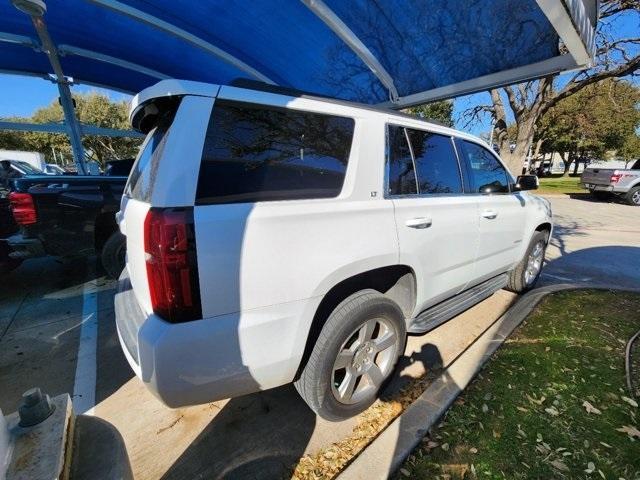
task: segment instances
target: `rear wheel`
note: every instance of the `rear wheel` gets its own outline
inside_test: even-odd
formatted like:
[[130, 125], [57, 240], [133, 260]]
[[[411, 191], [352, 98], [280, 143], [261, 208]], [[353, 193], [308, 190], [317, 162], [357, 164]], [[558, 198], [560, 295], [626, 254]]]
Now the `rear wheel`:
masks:
[[390, 377], [405, 344], [406, 332], [404, 316], [396, 303], [375, 290], [363, 290], [350, 296], [338, 305], [330, 315], [321, 332], [308, 361], [295, 385], [299, 393], [314, 412], [329, 421], [339, 421], [361, 413], [375, 401], [378, 393]]
[[523, 293], [533, 288], [538, 280], [542, 270], [547, 243], [547, 233], [543, 231], [537, 231], [533, 236], [524, 257], [516, 267], [516, 268], [509, 273], [508, 283], [506, 289], [516, 293]]
[[101, 263], [108, 276], [113, 279], [117, 279], [120, 275], [125, 266], [126, 250], [126, 237], [118, 231], [116, 231], [108, 238], [103, 247], [101, 254]]
[[626, 199], [627, 203], [633, 206], [640, 206], [640, 186], [636, 186], [629, 190], [625, 196], [625, 201]]

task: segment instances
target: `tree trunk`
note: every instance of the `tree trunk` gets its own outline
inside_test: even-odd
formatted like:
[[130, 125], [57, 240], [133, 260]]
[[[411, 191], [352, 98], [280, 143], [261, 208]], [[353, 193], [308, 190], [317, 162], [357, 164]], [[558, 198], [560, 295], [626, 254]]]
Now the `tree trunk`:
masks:
[[534, 153], [532, 158], [536, 160], [539, 155], [539, 153], [544, 142], [544, 139], [538, 139], [535, 146]]
[[564, 163], [565, 161], [563, 176], [568, 176], [571, 165], [573, 162], [575, 158], [575, 156], [573, 152], [565, 152], [565, 154], [563, 157]]
[[578, 174], [578, 170], [580, 162], [580, 159], [576, 159], [574, 163], [574, 167], [573, 174], [576, 175]]
[[527, 156], [528, 151], [532, 143], [535, 131], [534, 132], [535, 123], [534, 121], [522, 119], [518, 126], [517, 135], [515, 141], [515, 147], [512, 153], [507, 142], [507, 144], [504, 152], [501, 148], [500, 154], [509, 171], [515, 176], [521, 175], [523, 166]]

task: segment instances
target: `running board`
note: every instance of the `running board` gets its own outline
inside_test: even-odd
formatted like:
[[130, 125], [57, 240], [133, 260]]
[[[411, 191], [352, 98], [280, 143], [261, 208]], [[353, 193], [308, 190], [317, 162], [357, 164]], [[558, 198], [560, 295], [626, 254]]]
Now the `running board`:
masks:
[[408, 330], [409, 333], [425, 333], [444, 323], [490, 296], [507, 285], [508, 276], [506, 273], [490, 279], [432, 307], [422, 312], [415, 318], [411, 320]]

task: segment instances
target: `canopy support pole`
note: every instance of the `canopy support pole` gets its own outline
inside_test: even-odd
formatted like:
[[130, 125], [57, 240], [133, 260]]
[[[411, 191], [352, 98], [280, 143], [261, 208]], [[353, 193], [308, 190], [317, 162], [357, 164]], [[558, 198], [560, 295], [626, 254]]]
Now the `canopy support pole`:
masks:
[[60, 96], [60, 103], [63, 110], [67, 132], [72, 148], [74, 160], [79, 174], [83, 175], [87, 173], [84, 160], [84, 151], [81, 138], [81, 130], [79, 122], [76, 116], [75, 109], [69, 85], [71, 84], [64, 74], [60, 63], [57, 49], [50, 36], [43, 18], [43, 15], [46, 10], [46, 6], [43, 0], [31, 0], [31, 2], [14, 2], [14, 6], [25, 13], [29, 15], [41, 41], [43, 51], [46, 53], [55, 75], [54, 81], [57, 85]]

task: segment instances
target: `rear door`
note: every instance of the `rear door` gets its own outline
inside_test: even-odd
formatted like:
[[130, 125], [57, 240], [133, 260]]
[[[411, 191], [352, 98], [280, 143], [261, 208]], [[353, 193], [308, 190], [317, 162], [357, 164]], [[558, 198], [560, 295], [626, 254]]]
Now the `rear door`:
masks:
[[475, 198], [478, 204], [479, 232], [479, 244], [474, 281], [477, 283], [510, 269], [514, 263], [518, 261], [526, 218], [525, 211], [527, 197], [519, 192], [511, 192], [512, 178], [496, 155], [490, 150], [482, 145], [471, 141], [458, 139], [457, 144], [466, 173], [471, 198]]
[[394, 125], [388, 125], [387, 172], [386, 195], [393, 200], [400, 248], [400, 263], [412, 266], [416, 272], [417, 282], [417, 292], [416, 313], [463, 290], [473, 273], [475, 257], [478, 245], [478, 220], [476, 198], [464, 195], [460, 168], [451, 136]]

